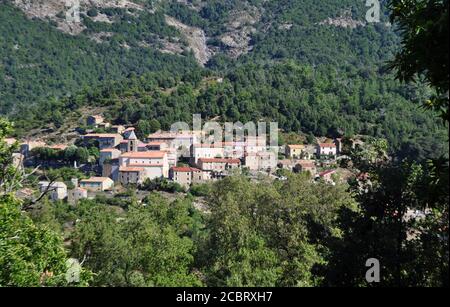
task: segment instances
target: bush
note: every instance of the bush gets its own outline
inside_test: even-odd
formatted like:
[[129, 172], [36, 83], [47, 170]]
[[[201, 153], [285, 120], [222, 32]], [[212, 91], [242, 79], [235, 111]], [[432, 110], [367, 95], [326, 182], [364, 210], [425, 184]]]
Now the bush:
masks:
[[93, 8], [92, 8], [87, 11], [87, 15], [90, 17], [94, 17], [98, 16], [98, 12], [97, 9]]
[[208, 184], [197, 184], [195, 185], [194, 185], [190, 188], [189, 193], [194, 196], [201, 197], [205, 197], [209, 194], [211, 190], [211, 186]]
[[179, 184], [168, 180], [163, 178], [155, 178], [157, 179], [149, 180], [151, 179], [146, 179], [144, 183], [140, 186], [140, 189], [148, 191], [163, 191], [171, 193], [184, 192], [185, 192], [185, 189]]

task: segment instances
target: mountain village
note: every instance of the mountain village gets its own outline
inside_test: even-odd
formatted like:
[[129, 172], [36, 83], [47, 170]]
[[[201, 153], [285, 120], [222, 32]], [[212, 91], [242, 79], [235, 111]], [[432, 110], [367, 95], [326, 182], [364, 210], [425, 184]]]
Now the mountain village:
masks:
[[[316, 144], [291, 144], [280, 146], [266, 146], [267, 142], [266, 136], [246, 136], [240, 141], [206, 143], [207, 137], [205, 131], [179, 131], [175, 132], [161, 131], [150, 134], [143, 140], [138, 139], [134, 126], [113, 125], [105, 121], [102, 115], [92, 115], [87, 117], [86, 122], [88, 129], [76, 139], [77, 146], [69, 144], [48, 144], [41, 140], [18, 141], [12, 137], [5, 140], [10, 144], [19, 143], [18, 149], [14, 156], [16, 166], [35, 168], [51, 168], [67, 167], [67, 162], [57, 161], [68, 157], [67, 152], [75, 152], [80, 148], [97, 148], [97, 154], [89, 155], [86, 160], [74, 158], [70, 166], [83, 174], [82, 178], [71, 178], [70, 183], [59, 180], [40, 180], [37, 187], [41, 193], [48, 193], [52, 200], [67, 200], [72, 203], [84, 198], [91, 198], [102, 193], [114, 194], [130, 186], [139, 188], [146, 183], [156, 180], [164, 180], [176, 184], [184, 190], [188, 190], [191, 186], [218, 180], [237, 172], [245, 174], [256, 180], [262, 174], [277, 180], [284, 180], [283, 171], [300, 172], [308, 172], [313, 180], [323, 180], [331, 184], [350, 178], [351, 174], [347, 169], [338, 167], [338, 161], [346, 157], [343, 153], [343, 139], [318, 139]], [[35, 191], [27, 186], [18, 192], [18, 196], [30, 197]], [[362, 141], [354, 141], [351, 146], [361, 145]], [[46, 152], [46, 158], [42, 158], [42, 152]]]

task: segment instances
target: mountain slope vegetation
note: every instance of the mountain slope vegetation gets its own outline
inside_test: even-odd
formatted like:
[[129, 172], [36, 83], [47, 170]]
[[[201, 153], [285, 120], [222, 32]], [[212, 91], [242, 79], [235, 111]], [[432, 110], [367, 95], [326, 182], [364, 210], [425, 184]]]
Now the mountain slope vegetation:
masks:
[[[108, 0], [100, 6], [96, 1], [82, 2], [81, 19], [83, 31], [71, 35], [60, 29], [61, 14], [30, 19], [16, 7], [5, 1], [0, 6], [1, 57], [0, 74], [0, 99], [1, 113], [7, 113], [16, 123], [16, 129], [19, 133], [48, 124], [57, 126], [68, 113], [82, 106], [107, 106], [112, 120], [118, 123], [135, 124], [157, 119], [165, 129], [175, 120], [190, 120], [192, 113], [199, 112], [205, 119], [220, 116], [220, 120], [277, 120], [283, 130], [331, 136], [363, 134], [387, 138], [393, 152], [401, 158], [408, 157], [417, 159], [449, 152], [445, 144], [445, 128], [434, 122], [432, 114], [424, 113], [417, 102], [423, 102], [432, 92], [427, 88], [399, 84], [386, 69], [386, 62], [392, 58], [399, 45], [399, 38], [383, 13], [380, 23], [367, 23], [364, 18], [367, 10], [364, 1], [287, 1], [233, 1], [215, 0], [211, 1], [135, 1], [139, 8], [108, 6]], [[208, 52], [206, 65], [198, 62], [202, 52]], [[220, 77], [225, 80], [221, 83], [204, 81]]]

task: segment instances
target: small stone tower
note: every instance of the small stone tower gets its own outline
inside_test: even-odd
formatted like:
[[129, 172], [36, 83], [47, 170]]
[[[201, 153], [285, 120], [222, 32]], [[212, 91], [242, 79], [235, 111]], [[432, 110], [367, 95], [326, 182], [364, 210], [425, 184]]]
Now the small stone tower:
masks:
[[127, 151], [130, 152], [137, 152], [138, 150], [138, 140], [136, 136], [134, 131], [132, 131], [129, 136], [128, 139], [128, 146]]

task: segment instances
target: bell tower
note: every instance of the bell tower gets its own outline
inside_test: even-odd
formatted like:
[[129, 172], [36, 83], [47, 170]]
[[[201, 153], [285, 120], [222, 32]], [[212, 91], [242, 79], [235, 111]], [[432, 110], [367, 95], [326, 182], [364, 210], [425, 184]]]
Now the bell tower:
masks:
[[137, 152], [138, 150], [138, 140], [136, 136], [134, 131], [132, 131], [129, 136], [128, 139], [128, 143], [127, 152]]

